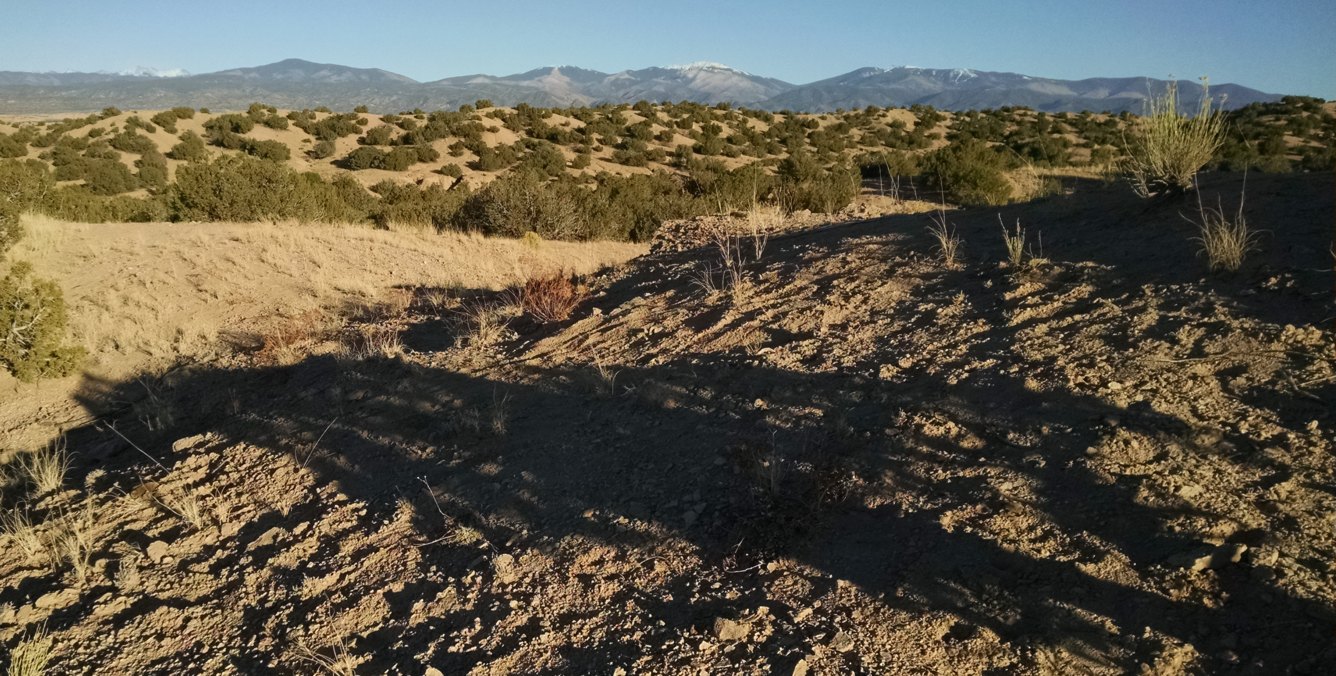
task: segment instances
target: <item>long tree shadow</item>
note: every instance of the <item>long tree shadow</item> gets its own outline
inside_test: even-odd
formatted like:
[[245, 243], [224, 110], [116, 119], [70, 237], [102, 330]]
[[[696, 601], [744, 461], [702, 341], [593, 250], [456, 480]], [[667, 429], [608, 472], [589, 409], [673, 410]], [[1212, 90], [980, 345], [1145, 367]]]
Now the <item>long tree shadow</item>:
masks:
[[[1098, 396], [1030, 388], [1022, 371], [952, 381], [922, 369], [894, 382], [848, 372], [812, 373], [766, 366], [744, 355], [701, 352], [620, 369], [610, 395], [591, 365], [541, 366], [529, 360], [472, 375], [437, 366], [433, 360], [310, 356], [291, 366], [192, 367], [174, 373], [161, 396], [171, 415], [151, 415], [140, 382], [86, 382], [84, 404], [120, 420], [115, 434], [102, 424], [68, 432], [83, 474], [102, 468], [114, 476], [153, 475], [141, 451], [170, 466], [210, 449], [246, 444], [258, 453], [285, 454], [313, 476], [329, 505], [305, 503], [290, 513], [267, 511], [235, 532], [236, 541], [260, 545], [195, 562], [218, 574], [234, 566], [263, 565], [279, 551], [263, 540], [279, 524], [290, 530], [343, 502], [365, 504], [367, 523], [394, 522], [409, 502], [408, 537], [393, 546], [416, 551], [407, 586], [384, 594], [388, 620], [363, 643], [373, 671], [426, 661], [446, 673], [461, 673], [560, 628], [545, 624], [506, 625], [524, 585], [489, 583], [476, 605], [423, 612], [421, 606], [493, 572], [500, 557], [579, 541], [650, 553], [670, 540], [686, 543], [717, 570], [740, 570], [747, 593], [728, 600], [701, 597], [691, 575], [678, 575], [651, 593], [629, 582], [580, 578], [583, 586], [615, 585], [605, 607], [632, 605], [661, 623], [648, 637], [707, 631], [712, 621], [763, 604], [794, 616], [803, 608], [765, 596], [774, 571], [758, 564], [789, 558], [819, 572], [812, 585], [848, 584], [881, 607], [917, 617], [944, 614], [956, 619], [941, 641], [969, 641], [986, 632], [1018, 646], [1055, 646], [1126, 671], [1153, 659], [1150, 634], [1198, 644], [1214, 669], [1271, 674], [1330, 652], [1328, 632], [1336, 613], [1230, 561], [1199, 574], [1182, 570], [1205, 553], [1200, 542], [1170, 527], [1178, 517], [1224, 518], [1183, 501], [1148, 500], [1140, 477], [1110, 477], [1089, 455], [1119, 429], [1179, 437], [1185, 453], [1222, 464], [1258, 462], [1190, 443], [1194, 423], [1148, 407], [1118, 408]], [[922, 216], [903, 216], [776, 240], [774, 257], [798, 267], [814, 245], [833, 248], [868, 236], [917, 231]], [[534, 666], [532, 673], [602, 673], [657, 653], [649, 639], [562, 646], [559, 667]], [[577, 318], [686, 283], [664, 273], [701, 253], [661, 255], [581, 306]], [[355, 608], [362, 598], [313, 593], [279, 606], [260, 604], [239, 610], [243, 637], [273, 639], [273, 620]], [[368, 550], [341, 559], [338, 538], [320, 544], [301, 569], [275, 569], [273, 585], [290, 589], [349, 570]], [[1025, 323], [1011, 324], [1000, 301], [974, 310], [994, 328], [959, 358], [985, 360], [1012, 344]], [[422, 353], [454, 344], [449, 323], [433, 320], [415, 323], [408, 341]], [[1092, 245], [1079, 254], [1127, 277], [1133, 254]], [[1259, 311], [1274, 320], [1305, 321], [1315, 302], [1301, 299]], [[272, 664], [279, 646], [235, 654], [235, 668], [250, 672]], [[927, 282], [973, 295], [986, 280], [962, 271]], [[774, 646], [809, 646], [815, 641], [796, 623], [778, 632]], [[992, 213], [964, 212], [957, 219], [982, 240]], [[1312, 407], [1288, 401], [1287, 427], [1312, 417]], [[240, 589], [240, 577], [197, 604], [221, 604]], [[172, 441], [206, 433], [213, 441], [171, 452]], [[28, 587], [0, 592], [0, 604], [20, 602], [34, 592]], [[1216, 441], [1251, 448], [1243, 433], [1226, 432]], [[1242, 529], [1230, 541], [1252, 545], [1265, 535]], [[477, 533], [482, 545], [455, 545], [462, 528]], [[1186, 281], [1181, 254], [1162, 274]], [[561, 328], [533, 326], [524, 344]], [[798, 652], [779, 650], [774, 664], [792, 665]], [[57, 625], [79, 619], [72, 609], [52, 619]], [[153, 600], [122, 613], [150, 614]], [[467, 633], [457, 652], [441, 646]], [[724, 319], [702, 315], [701, 326]]]

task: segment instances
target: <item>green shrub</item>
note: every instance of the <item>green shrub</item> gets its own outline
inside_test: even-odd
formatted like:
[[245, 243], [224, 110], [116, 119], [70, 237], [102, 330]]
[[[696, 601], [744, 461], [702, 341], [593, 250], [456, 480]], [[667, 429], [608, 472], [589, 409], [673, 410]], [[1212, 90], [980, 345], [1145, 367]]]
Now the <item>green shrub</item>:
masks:
[[148, 137], [127, 129], [127, 130], [112, 137], [109, 141], [110, 146], [118, 150], [138, 154], [156, 150], [156, 144]]
[[169, 214], [165, 201], [159, 197], [137, 198], [121, 195], [110, 197], [96, 195], [84, 186], [65, 186], [52, 191], [46, 194], [37, 209], [47, 215], [61, 220], [92, 223], [121, 222], [158, 222], [168, 220]]
[[85, 161], [84, 170], [84, 180], [87, 187], [93, 194], [107, 196], [135, 190], [140, 187], [138, 180], [126, 165], [116, 160], [94, 159]]
[[540, 174], [529, 171], [520, 171], [501, 176], [467, 199], [452, 221], [456, 229], [517, 238], [530, 231], [534, 231], [544, 239], [581, 239], [580, 201], [574, 191], [549, 185]]
[[0, 158], [18, 158], [26, 156], [28, 152], [28, 148], [26, 143], [22, 143], [16, 140], [11, 136], [0, 133]]
[[325, 159], [333, 155], [336, 149], [335, 143], [329, 140], [316, 143], [306, 154], [313, 159]]
[[567, 163], [565, 156], [557, 146], [545, 141], [530, 141], [532, 150], [523, 157], [517, 170], [528, 170], [537, 172], [546, 177], [554, 177], [565, 173]]
[[463, 169], [457, 164], [451, 163], [447, 163], [438, 170], [441, 175], [453, 178], [458, 179], [463, 177]]
[[60, 288], [52, 281], [33, 278], [31, 266], [23, 262], [13, 264], [7, 276], [0, 280], [0, 364], [22, 382], [32, 382], [44, 377], [63, 377], [77, 371], [85, 361], [87, 353], [83, 348], [65, 344], [67, 313]]
[[137, 177], [140, 183], [150, 188], [163, 188], [168, 182], [168, 168], [165, 156], [155, 150], [143, 154], [135, 163], [138, 170]]
[[365, 135], [359, 137], [358, 143], [362, 145], [383, 146], [392, 145], [398, 134], [394, 126], [386, 124], [374, 128], [367, 131]]
[[775, 191], [782, 206], [789, 211], [806, 210], [819, 213], [832, 213], [848, 205], [859, 193], [861, 186], [861, 178], [858, 172], [846, 165], [838, 163], [826, 170], [810, 154], [798, 148], [793, 151], [778, 166], [779, 183]]
[[444, 229], [450, 227], [455, 215], [471, 194], [466, 185], [456, 189], [446, 190], [436, 184], [422, 190], [415, 185], [386, 180], [374, 185], [371, 190], [381, 195], [372, 217], [375, 223], [383, 228], [393, 224]]
[[475, 102], [474, 107], [478, 110], [488, 109], [493, 107], [491, 100], [486, 99], [482, 99]]
[[100, 116], [101, 119], [105, 119], [123, 114], [121, 113], [123, 112], [113, 106], [104, 108]]
[[365, 105], [360, 105], [354, 108], [353, 112], [358, 113], [368, 113], [368, 107]]
[[20, 219], [20, 212], [17, 205], [6, 199], [0, 199], [0, 261], [4, 260], [6, 254], [22, 237], [24, 233]]
[[386, 152], [374, 146], [365, 146], [355, 150], [345, 158], [345, 163], [349, 169], [356, 171], [382, 168], [387, 156]]
[[205, 107], [201, 107], [200, 109], [199, 107], [199, 112], [203, 114], [211, 114], [211, 112], [209, 108]]
[[289, 122], [287, 118], [274, 114], [270, 114], [261, 119], [261, 124], [269, 128], [277, 130], [285, 130], [289, 128]]
[[31, 159], [22, 161], [14, 159], [0, 160], [0, 208], [8, 208], [15, 217], [24, 211], [37, 208], [45, 197], [56, 187], [55, 178], [43, 162]]
[[278, 141], [244, 139], [242, 149], [248, 154], [263, 159], [278, 162], [284, 162], [290, 159], [291, 152], [287, 145]]
[[730, 171], [720, 160], [703, 160], [694, 162], [688, 171], [687, 189], [710, 210], [719, 213], [748, 208], [757, 203], [769, 199], [779, 180], [756, 162]]
[[163, 128], [168, 133], [173, 134], [177, 134], [178, 130], [176, 126], [177, 117], [173, 110], [168, 110], [157, 113], [150, 118], [151, 122]]
[[169, 151], [168, 156], [177, 160], [195, 162], [207, 159], [208, 153], [204, 140], [194, 132], [189, 130], [180, 135], [180, 142], [174, 145]]
[[943, 199], [959, 205], [998, 205], [1008, 203], [1012, 193], [1012, 187], [1004, 173], [1006, 160], [983, 142], [976, 139], [967, 139], [941, 148], [927, 155], [925, 159], [923, 172], [932, 188], [940, 191]]
[[592, 161], [592, 153], [586, 152], [580, 152], [570, 163], [570, 168], [577, 170], [582, 170], [590, 166]]
[[403, 171], [407, 169], [417, 162], [418, 155], [415, 148], [399, 146], [392, 149], [383, 157], [381, 168], [391, 171]]
[[177, 169], [175, 182], [168, 189], [168, 200], [175, 220], [200, 221], [253, 221], [272, 218], [297, 217], [298, 206], [294, 198], [300, 187], [298, 174], [284, 165], [247, 156], [223, 155], [210, 161], [184, 165]]

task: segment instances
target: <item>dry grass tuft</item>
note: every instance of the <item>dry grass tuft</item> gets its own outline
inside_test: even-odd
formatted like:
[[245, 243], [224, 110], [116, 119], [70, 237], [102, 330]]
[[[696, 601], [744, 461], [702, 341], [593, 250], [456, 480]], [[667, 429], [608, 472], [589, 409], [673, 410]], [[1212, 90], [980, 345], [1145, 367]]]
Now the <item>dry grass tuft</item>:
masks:
[[318, 310], [311, 310], [289, 319], [263, 336], [261, 349], [256, 353], [256, 359], [264, 363], [289, 364], [301, 357], [302, 349], [329, 336], [331, 332], [340, 328], [337, 320]]
[[182, 487], [165, 493], [158, 501], [160, 505], [174, 514], [186, 524], [196, 530], [202, 530], [213, 523], [202, 501], [187, 488]]
[[469, 347], [483, 349], [493, 346], [505, 338], [510, 319], [509, 313], [504, 306], [479, 302], [465, 304], [460, 311], [462, 319], [468, 330], [467, 338]]
[[62, 435], [42, 449], [20, 457], [18, 463], [21, 470], [41, 493], [48, 493], [58, 490], [62, 485], [69, 466], [69, 454], [66, 448], [66, 441]]
[[51, 657], [53, 639], [42, 627], [32, 634], [20, 640], [10, 652], [10, 664], [7, 672], [8, 676], [43, 676]]
[[353, 655], [345, 638], [339, 637], [323, 646], [314, 645], [306, 641], [298, 641], [292, 650], [291, 655], [297, 661], [317, 667], [321, 672], [335, 676], [355, 676], [357, 667], [369, 659]]
[[343, 332], [340, 343], [345, 353], [355, 358], [362, 359], [377, 357], [391, 358], [401, 355], [403, 351], [400, 335], [400, 331], [397, 327], [378, 324], [360, 324], [350, 330]]
[[40, 535], [28, 512], [16, 510], [0, 512], [0, 532], [9, 538], [10, 547], [22, 552], [27, 560], [31, 561], [45, 551]]
[[1140, 118], [1127, 144], [1128, 157], [1123, 165], [1132, 179], [1134, 191], [1144, 198], [1163, 192], [1183, 192], [1193, 187], [1196, 174], [1214, 155], [1224, 141], [1225, 119], [1219, 110], [1212, 111], [1207, 78], [1201, 78], [1207, 86], [1195, 116], [1190, 118], [1178, 111], [1177, 85], [1171, 82], [1165, 94], [1148, 96], [1144, 116]]
[[591, 348], [593, 357], [596, 393], [602, 396], [613, 396], [616, 392], [615, 382], [619, 372], [612, 368], [602, 361], [597, 352]]
[[48, 533], [48, 546], [53, 564], [62, 561], [71, 565], [75, 578], [80, 582], [86, 580], [91, 569], [91, 558], [95, 544], [96, 506], [93, 498], [88, 498], [82, 507], [72, 511], [63, 513], [52, 525]]
[[567, 319], [583, 297], [580, 289], [563, 273], [560, 272], [531, 278], [525, 282], [520, 295], [520, 304], [523, 309], [541, 321], [561, 321]]
[[1199, 214], [1200, 222], [1190, 221], [1199, 227], [1200, 236], [1192, 239], [1202, 244], [1202, 248], [1199, 254], [1206, 254], [1211, 270], [1237, 271], [1242, 264], [1248, 253], [1257, 249], [1258, 240], [1260, 233], [1249, 228], [1243, 213], [1243, 199], [1241, 195], [1239, 210], [1232, 219], [1224, 214], [1222, 207], [1208, 208], [1201, 204], [1199, 194]]
[[944, 210], [940, 210], [932, 219], [934, 225], [928, 228], [928, 232], [934, 236], [938, 243], [937, 248], [941, 255], [944, 263], [948, 268], [956, 265], [959, 249], [963, 242], [961, 238], [955, 234], [954, 229], [948, 224]]
[[754, 204], [747, 213], [746, 220], [747, 234], [751, 241], [755, 260], [760, 261], [763, 255], [770, 233], [779, 231], [783, 225], [785, 216], [782, 208], [776, 205], [768, 205]]
[[497, 436], [505, 436], [508, 430], [508, 413], [511, 396], [508, 394], [501, 394], [498, 392], [494, 392], [493, 403], [490, 413], [490, 427], [493, 433]]

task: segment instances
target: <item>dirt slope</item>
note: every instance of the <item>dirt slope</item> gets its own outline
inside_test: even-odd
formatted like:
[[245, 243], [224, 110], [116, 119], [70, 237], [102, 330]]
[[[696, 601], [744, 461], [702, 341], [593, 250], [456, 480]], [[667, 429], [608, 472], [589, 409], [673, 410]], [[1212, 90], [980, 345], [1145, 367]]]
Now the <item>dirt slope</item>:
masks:
[[[1077, 183], [1070, 194], [999, 210], [1008, 226], [1019, 218], [1050, 260], [1018, 270], [1005, 266], [997, 209], [949, 212], [966, 245], [962, 266], [947, 269], [933, 255], [926, 214], [898, 215], [774, 238], [746, 271], [748, 289], [709, 294], [694, 282], [711, 251], [658, 252], [598, 279], [568, 322], [513, 318], [501, 343], [471, 346], [471, 326], [425, 294], [402, 310], [389, 309], [285, 365], [255, 353], [165, 375], [152, 398], [136, 383], [88, 383], [82, 399], [154, 460], [103, 427], [70, 431], [75, 464], [63, 492], [31, 498], [32, 516], [54, 530], [62, 510], [97, 505], [92, 563], [87, 578], [9, 545], [0, 556], [0, 638], [8, 645], [40, 621], [54, 633], [57, 664], [69, 673], [320, 673], [318, 660], [358, 665], [343, 674], [450, 674], [1320, 674], [1336, 668], [1332, 626], [1334, 368], [1331, 174], [1249, 178], [1247, 216], [1270, 235], [1238, 274], [1210, 275], [1196, 255], [1186, 202], [1140, 202], [1122, 184]], [[356, 358], [337, 344], [394, 331], [404, 348]], [[1205, 199], [1234, 199], [1242, 186], [1230, 177], [1207, 180]], [[205, 514], [192, 526], [180, 514], [191, 495]], [[475, 307], [492, 296], [481, 291], [458, 302]]]
[[[393, 232], [363, 227], [339, 227], [292, 224], [81, 224], [25, 215], [26, 238], [14, 249], [12, 258], [33, 264], [38, 275], [59, 282], [69, 307], [73, 340], [91, 351], [87, 377], [115, 381], [153, 375], [179, 362], [206, 361], [239, 345], [251, 343], [297, 317], [313, 316], [329, 321], [357, 307], [382, 301], [398, 287], [456, 287], [502, 289], [549, 270], [566, 269], [585, 274], [629, 259], [646, 250], [643, 245], [613, 242], [574, 243], [544, 242], [534, 249], [515, 240], [411, 229]], [[0, 371], [0, 452], [37, 445], [86, 416], [69, 397], [78, 379], [24, 385]]]

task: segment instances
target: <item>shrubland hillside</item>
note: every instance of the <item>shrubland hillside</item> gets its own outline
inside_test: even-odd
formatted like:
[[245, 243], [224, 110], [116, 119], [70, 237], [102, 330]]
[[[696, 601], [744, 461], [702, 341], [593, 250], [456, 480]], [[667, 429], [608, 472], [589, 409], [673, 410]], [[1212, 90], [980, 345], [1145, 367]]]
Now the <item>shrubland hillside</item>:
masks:
[[[744, 209], [758, 202], [777, 202], [789, 211], [835, 212], [848, 206], [861, 192], [860, 181], [870, 181], [893, 198], [964, 204], [1018, 202], [1059, 189], [1052, 175], [1105, 175], [1124, 155], [1131, 115], [1044, 113], [1021, 108], [945, 113], [926, 107], [845, 111], [816, 115], [683, 103], [564, 108], [498, 108], [481, 101], [452, 112], [386, 114], [285, 111], [255, 103], [244, 113], [217, 114], [185, 108], [131, 114], [111, 109], [90, 117], [39, 121], [8, 119], [0, 127], [1, 172], [8, 184], [28, 184], [24, 207], [70, 221], [176, 221], [284, 219], [415, 224], [517, 236], [530, 229], [549, 239], [647, 239], [664, 219]], [[1228, 113], [1229, 136], [1207, 168], [1277, 172], [1332, 168], [1333, 156], [1331, 104], [1289, 96], [1283, 102], [1251, 105]]]

